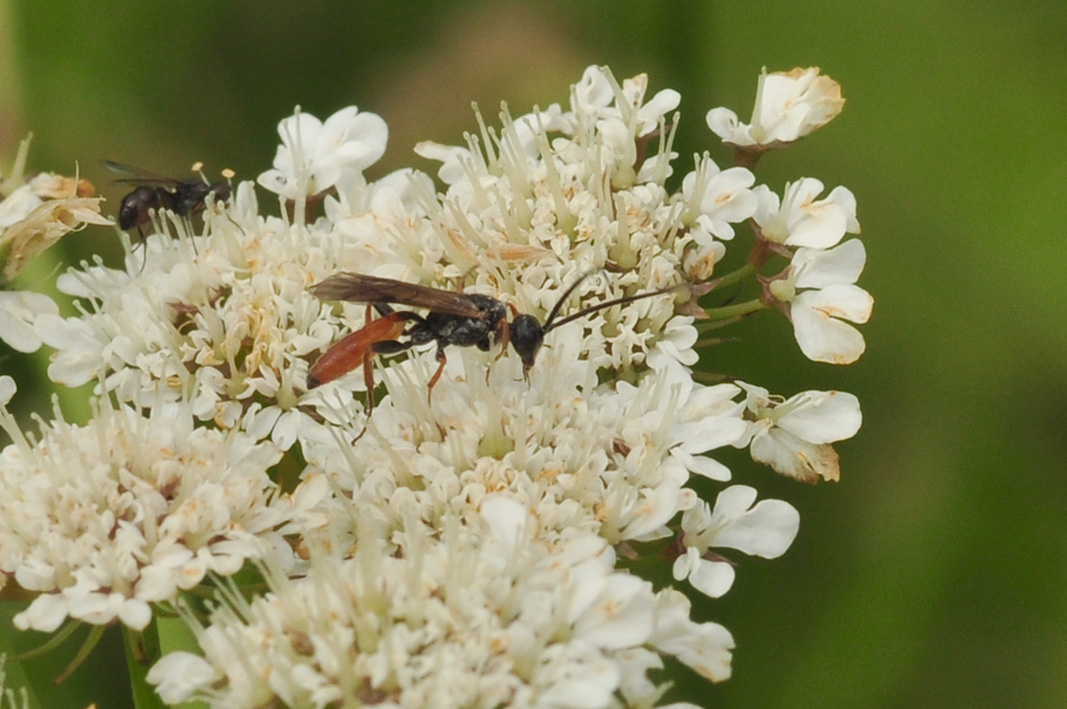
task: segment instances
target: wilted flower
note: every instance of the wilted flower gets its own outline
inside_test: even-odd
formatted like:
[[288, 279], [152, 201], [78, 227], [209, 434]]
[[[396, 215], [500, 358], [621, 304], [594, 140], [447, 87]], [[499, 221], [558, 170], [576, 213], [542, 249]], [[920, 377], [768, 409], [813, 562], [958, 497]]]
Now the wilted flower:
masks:
[[89, 224], [110, 225], [110, 221], [100, 215], [100, 198], [84, 197], [66, 197], [43, 202], [22, 220], [2, 230], [0, 234], [0, 262], [3, 266], [0, 276], [0, 282], [7, 282], [13, 279], [27, 266], [29, 262], [68, 234]]
[[803, 392], [783, 401], [771, 397], [766, 389], [753, 385], [739, 383], [748, 393], [747, 406], [751, 422], [746, 440], [753, 459], [768, 465], [781, 474], [804, 482], [815, 483], [820, 479], [838, 481], [840, 476], [839, 457], [830, 444], [853, 436], [859, 430], [862, 420], [858, 400], [853, 394], [835, 391], [825, 392], [815, 391]]
[[712, 109], [707, 115], [708, 126], [728, 144], [746, 149], [755, 148], [763, 150], [781, 146], [802, 138], [830, 121], [842, 111], [845, 102], [841, 95], [841, 87], [837, 82], [820, 73], [819, 67], [799, 68], [786, 72], [775, 72], [768, 74], [765, 69], [761, 75], [751, 122], [743, 125], [735, 113], [725, 108]]

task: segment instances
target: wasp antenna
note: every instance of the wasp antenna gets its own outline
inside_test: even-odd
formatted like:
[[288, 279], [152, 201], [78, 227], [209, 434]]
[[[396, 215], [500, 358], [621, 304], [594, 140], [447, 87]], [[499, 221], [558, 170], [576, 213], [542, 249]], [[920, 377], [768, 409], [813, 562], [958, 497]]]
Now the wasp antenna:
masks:
[[553, 328], [553, 321], [568, 298], [582, 282], [596, 271], [591, 270], [585, 272], [579, 276], [577, 280], [566, 289], [557, 301], [544, 323], [543, 330], [546, 332]]
[[618, 305], [624, 304], [674, 291], [684, 287], [684, 283], [654, 291], [627, 296], [615, 299], [594, 305], [567, 316], [558, 321], [553, 323], [549, 322], [543, 328], [545, 332], [568, 323], [597, 311]]

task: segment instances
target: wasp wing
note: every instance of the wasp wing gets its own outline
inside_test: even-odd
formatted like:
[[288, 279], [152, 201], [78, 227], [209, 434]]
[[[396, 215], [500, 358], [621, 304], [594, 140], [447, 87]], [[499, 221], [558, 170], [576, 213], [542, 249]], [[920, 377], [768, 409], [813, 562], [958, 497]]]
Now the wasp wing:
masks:
[[391, 279], [342, 271], [311, 287], [310, 291], [317, 297], [324, 300], [341, 300], [371, 304], [397, 304], [426, 309], [438, 313], [478, 319], [484, 319], [487, 313], [464, 293], [447, 291]]

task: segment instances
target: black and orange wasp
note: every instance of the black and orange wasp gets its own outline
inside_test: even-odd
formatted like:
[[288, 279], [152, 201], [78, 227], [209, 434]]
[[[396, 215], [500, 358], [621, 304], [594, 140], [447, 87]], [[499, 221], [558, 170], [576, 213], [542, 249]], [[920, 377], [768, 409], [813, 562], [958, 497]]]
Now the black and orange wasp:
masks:
[[[308, 388], [314, 388], [338, 378], [363, 365], [368, 394], [368, 411], [374, 406], [370, 394], [374, 386], [371, 368], [373, 355], [399, 353], [419, 345], [436, 342], [438, 367], [427, 386], [430, 393], [441, 376], [446, 362], [445, 348], [450, 345], [475, 347], [486, 352], [499, 342], [502, 356], [509, 342], [519, 356], [527, 379], [547, 333], [556, 328], [597, 311], [677, 290], [678, 286], [627, 296], [596, 304], [557, 320], [558, 313], [571, 294], [590, 273], [584, 274], [563, 292], [543, 324], [535, 316], [519, 313], [516, 308], [489, 296], [447, 291], [385, 278], [342, 271], [311, 287], [311, 292], [322, 300], [342, 300], [367, 304], [368, 324], [328, 348], [311, 367], [308, 377]], [[424, 316], [412, 311], [394, 311], [390, 305], [403, 305], [430, 311]], [[380, 319], [370, 320], [371, 306], [380, 314]], [[513, 318], [509, 323], [507, 317], [509, 307]]]

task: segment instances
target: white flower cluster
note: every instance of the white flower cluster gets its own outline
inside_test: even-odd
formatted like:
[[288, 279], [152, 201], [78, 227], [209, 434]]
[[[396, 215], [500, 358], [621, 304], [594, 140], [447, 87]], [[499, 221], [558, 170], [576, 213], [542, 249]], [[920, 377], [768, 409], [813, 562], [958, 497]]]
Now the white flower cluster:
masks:
[[[670, 655], [714, 682], [729, 678], [733, 639], [721, 625], [693, 623], [683, 594], [653, 586], [620, 567], [616, 554], [669, 554], [676, 579], [713, 598], [728, 592], [736, 572], [719, 549], [773, 558], [785, 552], [798, 531], [799, 514], [785, 501], [762, 499], [706, 453], [725, 446], [741, 447], [782, 474], [809, 482], [840, 477], [832, 443], [852, 436], [861, 424], [858, 401], [842, 392], [807, 392], [785, 399], [743, 382], [702, 385], [694, 377], [699, 335], [710, 326], [756, 309], [779, 308], [791, 319], [802, 353], [818, 361], [848, 363], [863, 351], [863, 339], [850, 324], [868, 319], [871, 297], [854, 284], [864, 263], [861, 242], [840, 240], [859, 231], [852, 194], [840, 186], [820, 202], [821, 182], [805, 177], [777, 196], [744, 165], [721, 169], [704, 154], [672, 191], [675, 91], [649, 95], [644, 74], [620, 83], [605, 69], [590, 67], [571, 91], [570, 103], [486, 124], [460, 148], [422, 142], [416, 152], [440, 162], [441, 195], [428, 175], [408, 168], [368, 182], [362, 172], [384, 153], [387, 130], [380, 118], [350, 106], [323, 122], [299, 111], [279, 126], [283, 145], [258, 184], [280, 195], [283, 217], [261, 215], [252, 183], [238, 184], [227, 204], [208, 197], [201, 230], [177, 215], [156, 214], [153, 232], [120, 270], [96, 262], [61, 275], [57, 286], [80, 302], [82, 315], [63, 319], [56, 308], [33, 317], [32, 334], [54, 350], [48, 376], [69, 387], [97, 380], [97, 415], [86, 427], [53, 422], [34, 443], [3, 418], [16, 443], [0, 454], [0, 572], [37, 597], [20, 621], [24, 627], [51, 629], [68, 617], [145, 628], [155, 603], [172, 602], [210, 574], [227, 577], [252, 559], [270, 582], [270, 592], [248, 603], [234, 588], [210, 618], [192, 619], [203, 655], [169, 654], [149, 675], [167, 703], [199, 697], [216, 706], [334, 706], [356, 702], [379, 706], [655, 706], [661, 695], [656, 673]], [[513, 349], [483, 352], [440, 336], [441, 350], [409, 346], [422, 315], [400, 315], [376, 303], [392, 331], [374, 324], [368, 303], [322, 303], [308, 287], [342, 271], [490, 297], [543, 322], [570, 286], [561, 317], [614, 299], [649, 296], [595, 310], [551, 330], [528, 376]], [[810, 69], [794, 96], [766, 75], [757, 114], [775, 122], [729, 143], [780, 148], [831, 119], [822, 96], [840, 88]], [[309, 365], [332, 345], [359, 367], [371, 345], [408, 352], [365, 370], [309, 388]], [[748, 304], [711, 307], [699, 300], [721, 284], [759, 276], [758, 297]], [[741, 270], [719, 275], [737, 224], [751, 223], [755, 243]], [[720, 485], [716, 500], [700, 500], [692, 476]], [[376, 379], [387, 393], [369, 411]]]
[[[269, 556], [292, 566], [292, 555], [281, 531], [304, 515], [327, 490], [322, 478], [305, 480], [301, 496], [280, 495], [267, 471], [281, 459], [281, 452], [269, 442], [257, 442], [245, 433], [196, 427], [191, 412], [171, 403], [141, 402], [147, 416], [133, 407], [101, 408], [88, 426], [78, 427], [58, 419], [43, 428], [39, 442], [25, 438], [6, 409], [0, 409], [0, 424], [16, 442], [0, 452], [0, 568], [24, 590], [40, 594], [14, 621], [17, 628], [51, 632], [69, 617], [98, 625], [118, 621], [140, 631], [152, 620], [151, 603], [175, 600], [178, 590], [196, 587], [208, 573], [227, 576], [240, 570], [246, 559]], [[1, 382], [5, 402], [14, 392], [13, 382], [6, 376]]]
[[651, 583], [614, 569], [616, 556], [604, 540], [594, 535], [576, 535], [567, 542], [549, 546], [540, 538], [536, 516], [505, 492], [484, 497], [478, 514], [469, 520], [449, 517], [437, 538], [425, 535], [416, 523], [399, 534], [405, 554], [397, 555], [373, 523], [361, 523], [359, 547], [345, 560], [323, 556], [304, 578], [291, 582], [276, 574], [272, 579], [273, 593], [247, 604], [234, 594], [205, 627], [194, 624], [205, 657], [179, 652], [167, 656], [152, 669], [150, 677], [166, 702], [179, 702], [196, 690], [223, 706], [264, 706], [279, 698], [287, 707], [336, 707], [357, 698], [370, 705], [459, 707], [534, 706], [571, 707], [614, 706], [618, 695], [626, 705], [649, 706], [657, 696], [657, 687], [646, 679], [644, 670], [663, 667], [660, 654], [678, 656], [714, 680], [729, 675], [731, 638], [721, 625], [692, 622], [686, 597], [674, 590], [653, 591]]

